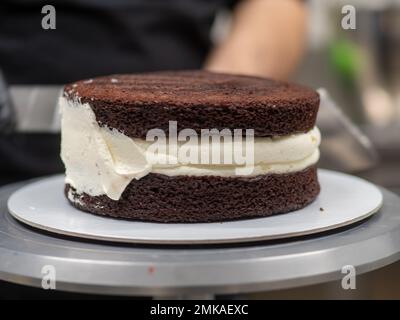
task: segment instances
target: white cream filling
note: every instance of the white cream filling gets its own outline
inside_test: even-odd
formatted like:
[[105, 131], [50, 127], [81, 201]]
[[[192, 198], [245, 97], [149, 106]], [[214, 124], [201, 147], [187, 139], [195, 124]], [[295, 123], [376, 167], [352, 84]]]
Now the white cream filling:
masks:
[[[84, 104], [61, 97], [59, 103], [62, 114], [62, 133], [61, 156], [66, 168], [66, 182], [73, 186], [80, 193], [86, 193], [92, 196], [105, 195], [114, 200], [118, 200], [128, 184], [134, 179], [139, 179], [151, 172], [170, 176], [183, 175], [200, 176], [204, 175], [225, 176], [237, 176], [237, 170], [238, 165], [232, 164], [193, 165], [180, 163], [178, 158], [173, 164], [159, 164], [155, 161], [157, 156], [148, 152], [149, 147], [153, 142], [142, 139], [133, 139], [116, 130], [111, 130], [105, 127], [100, 127], [89, 104]], [[250, 176], [273, 173], [284, 173], [300, 171], [317, 162], [319, 158], [320, 131], [315, 128], [306, 133], [274, 138], [254, 138], [254, 167], [251, 172]], [[185, 142], [179, 142], [177, 146], [178, 152]], [[168, 157], [174, 157], [174, 154], [167, 154]]]

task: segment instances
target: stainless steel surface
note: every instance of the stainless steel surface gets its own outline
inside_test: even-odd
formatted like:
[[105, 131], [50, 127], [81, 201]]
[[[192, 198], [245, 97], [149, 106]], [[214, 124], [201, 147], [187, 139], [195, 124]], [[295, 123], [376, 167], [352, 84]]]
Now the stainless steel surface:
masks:
[[357, 12], [357, 28], [351, 34], [352, 40], [358, 45], [363, 61], [363, 66], [362, 71], [358, 79], [365, 110], [367, 116], [370, 123], [378, 126], [383, 125], [387, 125], [400, 122], [400, 15], [400, 2], [396, 1], [396, 5], [390, 5], [377, 9], [364, 9], [360, 8]]
[[10, 87], [9, 91], [15, 106], [17, 121], [17, 131], [22, 132], [59, 132], [60, 128], [60, 115], [57, 105], [58, 99], [61, 93], [62, 86], [43, 86], [15, 85]]
[[0, 68], [0, 134], [3, 133], [12, 131], [15, 127], [16, 123], [16, 117], [13, 102], [9, 94], [8, 87], [5, 79]]
[[54, 237], [26, 227], [12, 218], [6, 211], [6, 201], [11, 193], [23, 184], [17, 184], [0, 188], [0, 279], [22, 284], [40, 287], [42, 278], [41, 271], [46, 264], [56, 267], [57, 289], [78, 292], [110, 294], [168, 296], [207, 294], [239, 293], [291, 288], [338, 279], [342, 278], [341, 267], [350, 264], [355, 266], [358, 275], [384, 266], [400, 259], [400, 198], [383, 188], [384, 205], [381, 211], [363, 223], [348, 229], [315, 237], [301, 238], [288, 242], [266, 242], [243, 246], [205, 247], [180, 248], [175, 247], [136, 246], [110, 244], [101, 244], [70, 238]]
[[359, 128], [346, 116], [336, 104], [329, 94], [326, 89], [322, 88], [318, 90], [321, 100], [321, 104], [317, 120], [317, 125], [321, 130], [323, 137], [320, 148], [321, 154], [320, 165], [329, 168], [340, 171], [349, 172], [361, 171], [373, 167], [378, 162], [378, 156], [376, 151], [369, 138], [361, 132]]

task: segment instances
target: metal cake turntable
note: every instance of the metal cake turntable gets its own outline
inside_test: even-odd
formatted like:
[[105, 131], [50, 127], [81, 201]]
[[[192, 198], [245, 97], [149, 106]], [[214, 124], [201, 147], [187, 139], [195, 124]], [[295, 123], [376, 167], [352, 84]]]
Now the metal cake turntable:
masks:
[[[188, 245], [132, 244], [93, 240], [56, 234], [30, 227], [12, 217], [7, 210], [7, 202], [11, 195], [27, 183], [18, 183], [0, 188], [0, 279], [21, 284], [40, 287], [42, 282], [42, 268], [49, 265], [55, 267], [57, 289], [76, 292], [161, 297], [196, 297], [200, 295], [232, 294], [290, 288], [325, 282], [342, 278], [341, 268], [346, 265], [353, 265], [359, 274], [379, 268], [396, 261], [400, 258], [400, 197], [382, 188], [383, 206], [378, 212], [368, 218], [375, 210], [364, 212], [363, 220], [348, 226], [338, 225], [338, 229], [305, 236], [293, 234], [294, 238], [243, 243], [239, 244], [194, 244]], [[353, 207], [358, 205], [355, 201]]]
[[8, 201], [8, 211], [18, 220], [36, 228], [60, 234], [98, 240], [106, 240], [116, 242], [155, 244], [205, 244], [240, 243], [253, 241], [281, 239], [312, 234], [348, 225], [366, 218], [379, 210], [382, 204], [382, 194], [376, 186], [362, 179], [342, 173], [320, 169], [318, 174], [321, 187], [321, 192], [314, 202], [302, 209], [287, 214], [277, 215], [262, 218], [223, 222], [187, 224], [183, 223], [148, 223], [109, 218], [88, 214], [75, 208], [69, 204], [64, 195], [64, 176], [61, 175], [43, 179], [27, 185], [14, 193]]

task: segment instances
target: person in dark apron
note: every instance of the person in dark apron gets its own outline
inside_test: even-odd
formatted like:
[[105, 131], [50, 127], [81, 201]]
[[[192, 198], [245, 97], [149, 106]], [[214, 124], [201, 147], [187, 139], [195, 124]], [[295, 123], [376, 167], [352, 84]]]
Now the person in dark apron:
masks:
[[[258, 75], [284, 79], [290, 74], [300, 58], [304, 42], [306, 19], [306, 8], [301, 0], [86, 0], [42, 1], [38, 0], [2, 0], [0, 4], [0, 69], [4, 76], [0, 83], [0, 184], [12, 181], [64, 171], [59, 156], [59, 134], [43, 132], [18, 132], [18, 119], [13, 111], [13, 102], [5, 84], [11, 87], [15, 85], [61, 85], [81, 79], [116, 73], [128, 73], [161, 70], [172, 70], [205, 68], [215, 71]], [[216, 16], [225, 10], [232, 12], [231, 27], [220, 43], [214, 44], [211, 36]], [[42, 7], [51, 4], [55, 10], [55, 29], [44, 29], [41, 22], [47, 13], [42, 13]]]

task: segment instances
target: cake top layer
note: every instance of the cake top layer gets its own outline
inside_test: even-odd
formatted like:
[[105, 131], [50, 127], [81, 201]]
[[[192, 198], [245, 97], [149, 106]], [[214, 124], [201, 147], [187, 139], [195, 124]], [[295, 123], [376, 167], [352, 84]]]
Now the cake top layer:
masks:
[[131, 137], [144, 138], [150, 129], [159, 128], [167, 131], [169, 121], [177, 121], [178, 130], [189, 128], [198, 132], [202, 129], [254, 129], [255, 136], [280, 136], [310, 131], [314, 127], [319, 105], [319, 94], [313, 90], [300, 85], [256, 77], [221, 74], [204, 71], [179, 71], [124, 75], [114, 75], [79, 81], [65, 86], [64, 97], [83, 103], [88, 103], [94, 112], [97, 120], [100, 125], [116, 129]]
[[74, 84], [67, 85], [65, 91], [69, 97], [79, 97], [84, 101], [100, 101], [112, 103], [135, 104], [163, 103], [183, 107], [198, 105], [205, 105], [230, 106], [237, 103], [242, 107], [250, 106], [254, 104], [272, 105], [285, 107], [289, 104], [301, 102], [302, 103], [319, 104], [319, 95], [313, 90], [300, 85], [263, 78], [215, 73], [204, 71], [176, 71], [174, 72], [161, 72], [125, 75], [114, 75], [79, 81]]

